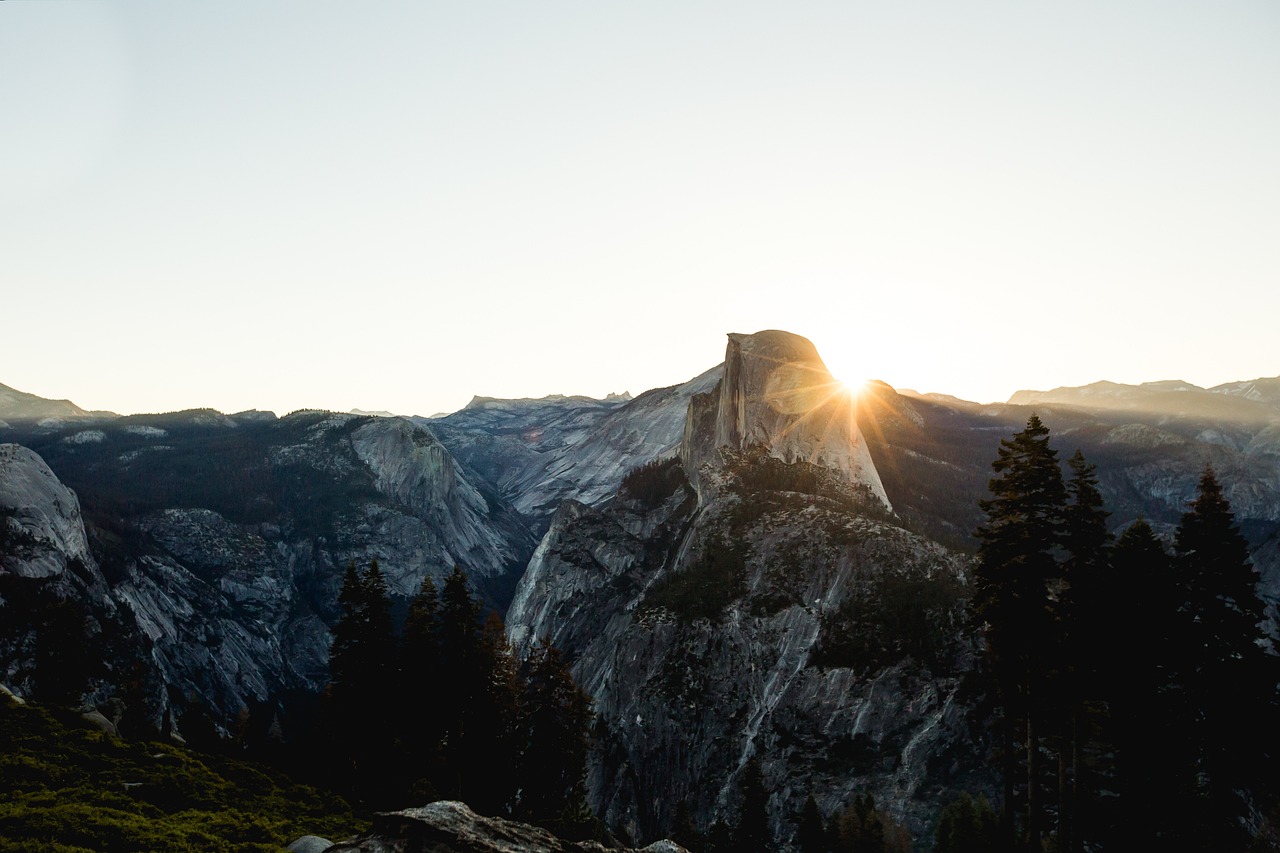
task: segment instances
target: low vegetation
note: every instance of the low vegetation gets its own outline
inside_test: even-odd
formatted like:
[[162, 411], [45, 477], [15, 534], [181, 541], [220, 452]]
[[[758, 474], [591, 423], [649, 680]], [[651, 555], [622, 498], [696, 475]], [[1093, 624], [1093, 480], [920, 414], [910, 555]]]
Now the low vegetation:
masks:
[[646, 595], [644, 605], [646, 609], [664, 609], [684, 620], [719, 618], [730, 604], [742, 597], [746, 588], [746, 546], [741, 542], [724, 537], [710, 540], [705, 544], [699, 557], [694, 563], [681, 571], [669, 573], [654, 583]]
[[304, 833], [344, 839], [363, 828], [345, 801], [334, 795], [294, 783], [270, 770], [224, 757], [205, 755], [162, 742], [127, 742], [85, 725], [74, 712], [57, 712], [0, 698], [0, 853], [79, 853], [83, 851], [278, 851]]
[[814, 662], [823, 667], [848, 667], [863, 673], [874, 671], [909, 657], [918, 663], [933, 668], [944, 663], [964, 618], [964, 590], [952, 573], [943, 566], [929, 568], [917, 565], [904, 567], [897, 571], [879, 571], [865, 578], [862, 592], [850, 596], [832, 613], [824, 617]]
[[643, 510], [654, 510], [677, 491], [688, 484], [681, 464], [678, 458], [672, 457], [665, 459], [654, 460], [631, 470], [624, 477], [621, 483], [621, 493], [636, 501]]

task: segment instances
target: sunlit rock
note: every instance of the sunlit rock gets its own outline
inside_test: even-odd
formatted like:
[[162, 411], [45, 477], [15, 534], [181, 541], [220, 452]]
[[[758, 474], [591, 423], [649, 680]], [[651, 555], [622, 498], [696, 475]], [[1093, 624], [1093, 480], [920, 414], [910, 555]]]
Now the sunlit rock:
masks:
[[847, 387], [831, 375], [810, 340], [787, 332], [770, 330], [748, 335], [730, 333], [718, 395], [696, 399], [689, 408], [681, 454], [691, 478], [697, 483], [703, 463], [716, 463], [719, 449], [743, 450], [755, 446], [763, 447], [772, 456], [787, 463], [801, 461], [838, 470], [852, 482], [867, 486], [888, 507], [889, 501], [857, 423], [857, 399]]

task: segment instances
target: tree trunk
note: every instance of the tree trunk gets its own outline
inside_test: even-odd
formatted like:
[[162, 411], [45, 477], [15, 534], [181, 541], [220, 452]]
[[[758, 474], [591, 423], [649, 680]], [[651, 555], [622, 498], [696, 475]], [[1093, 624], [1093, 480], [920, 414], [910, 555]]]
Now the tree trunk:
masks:
[[1082, 706], [1078, 705], [1074, 708], [1071, 724], [1071, 766], [1070, 797], [1072, 809], [1071, 832], [1070, 845], [1065, 848], [1073, 853], [1080, 853], [1083, 849], [1082, 834], [1079, 828], [1081, 824], [1080, 805], [1081, 801], [1079, 796], [1081, 767], [1080, 724], [1083, 711]]
[[1031, 692], [1029, 688], [1027, 692], [1026, 729], [1026, 769], [1027, 773], [1026, 814], [1028, 851], [1040, 851], [1040, 830], [1038, 816], [1039, 803], [1036, 794], [1038, 761], [1037, 763], [1038, 742], [1035, 724]]
[[1071, 766], [1076, 747], [1075, 732], [1076, 710], [1073, 706], [1071, 713], [1060, 721], [1060, 732], [1058, 756], [1058, 805], [1057, 828], [1057, 848], [1065, 853], [1073, 849], [1073, 824], [1074, 804], [1073, 777], [1071, 773]]
[[1014, 721], [1010, 704], [1006, 700], [1002, 723], [1002, 737], [1003, 741], [1002, 758], [1003, 780], [1003, 797], [1000, 820], [1001, 835], [1009, 850], [1015, 847], [1014, 811], [1014, 783], [1016, 768], [1014, 745]]

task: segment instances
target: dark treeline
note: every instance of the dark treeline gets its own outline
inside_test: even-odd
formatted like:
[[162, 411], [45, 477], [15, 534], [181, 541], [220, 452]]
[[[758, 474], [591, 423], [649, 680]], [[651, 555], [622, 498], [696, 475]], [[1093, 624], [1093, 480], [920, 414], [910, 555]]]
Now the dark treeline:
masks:
[[401, 635], [394, 635], [390, 600], [383, 576], [375, 560], [364, 573], [349, 565], [339, 600], [344, 614], [332, 630], [331, 677], [320, 724], [328, 757], [331, 786], [365, 809], [399, 808], [440, 799], [460, 799], [482, 814], [511, 817], [545, 826], [569, 838], [599, 835], [600, 826], [585, 802], [585, 770], [592, 716], [589, 698], [576, 686], [557, 650], [545, 643], [535, 647], [525, 661], [517, 661], [506, 639], [502, 620], [492, 611], [484, 621], [461, 570], [455, 569], [438, 591], [429, 575], [412, 601]]
[[1246, 545], [1213, 471], [1205, 469], [1196, 498], [1178, 526], [1172, 555], [1141, 519], [1113, 540], [1094, 468], [1076, 451], [1065, 479], [1046, 427], [1033, 415], [1024, 430], [1001, 442], [981, 528], [975, 604], [986, 642], [986, 666], [995, 683], [1000, 706], [999, 735], [1003, 793], [999, 817], [999, 849], [1220, 851], [1266, 849], [1268, 829], [1253, 818], [1274, 798], [1263, 771], [1274, 753], [1277, 669], [1263, 627], [1263, 611]]
[[[808, 795], [798, 818], [793, 847], [798, 853], [910, 853], [912, 845], [908, 831], [878, 810], [870, 794], [856, 794], [853, 800], [824, 820], [813, 796]], [[687, 803], [681, 802], [676, 806], [670, 838], [693, 853], [771, 853], [777, 849], [769, 824], [767, 805], [769, 797], [759, 760], [753, 757], [744, 765], [737, 781], [737, 809], [711, 824], [705, 832], [698, 831]]]

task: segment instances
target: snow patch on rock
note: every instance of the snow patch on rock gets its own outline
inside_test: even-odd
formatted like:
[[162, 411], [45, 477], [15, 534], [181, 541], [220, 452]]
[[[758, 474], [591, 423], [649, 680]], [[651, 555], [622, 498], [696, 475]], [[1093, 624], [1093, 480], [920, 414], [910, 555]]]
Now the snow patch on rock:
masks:
[[130, 434], [150, 438], [162, 438], [168, 436], [168, 430], [147, 425], [128, 425], [124, 427], [124, 431]]
[[95, 430], [83, 430], [75, 433], [62, 439], [63, 442], [70, 444], [86, 444], [101, 443], [106, 439], [106, 435], [104, 431], [93, 429]]

